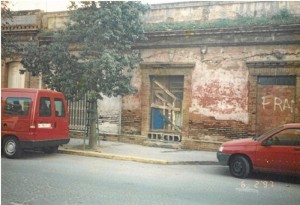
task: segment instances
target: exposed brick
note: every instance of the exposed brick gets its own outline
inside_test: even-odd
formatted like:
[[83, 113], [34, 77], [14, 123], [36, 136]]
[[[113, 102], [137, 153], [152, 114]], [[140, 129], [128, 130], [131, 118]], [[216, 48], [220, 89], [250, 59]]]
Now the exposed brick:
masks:
[[122, 133], [127, 134], [141, 135], [141, 123], [142, 122], [141, 117], [141, 110], [122, 110], [122, 121], [121, 125], [122, 129]]

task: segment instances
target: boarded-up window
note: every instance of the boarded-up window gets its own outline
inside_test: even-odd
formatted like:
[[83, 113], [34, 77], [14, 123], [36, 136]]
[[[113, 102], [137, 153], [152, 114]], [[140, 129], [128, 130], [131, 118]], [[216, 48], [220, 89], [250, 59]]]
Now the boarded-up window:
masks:
[[257, 133], [261, 134], [266, 131], [281, 124], [287, 123], [291, 123], [295, 121], [295, 108], [296, 76], [258, 76], [257, 95], [257, 118], [256, 123]]
[[151, 117], [150, 126], [151, 130], [172, 131], [181, 131], [182, 123], [182, 111], [183, 89], [183, 76], [150, 76], [151, 86]]

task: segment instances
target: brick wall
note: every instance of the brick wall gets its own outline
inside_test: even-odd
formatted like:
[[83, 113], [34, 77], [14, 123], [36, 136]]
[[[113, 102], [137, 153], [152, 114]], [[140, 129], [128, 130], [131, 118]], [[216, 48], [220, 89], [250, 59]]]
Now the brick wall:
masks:
[[[273, 64], [269, 62], [257, 64], [248, 65], [250, 74], [249, 81], [249, 133], [261, 133], [267, 129], [279, 125], [277, 124], [292, 122], [300, 122], [300, 63], [293, 64], [289, 64], [284, 61], [276, 63], [274, 60]], [[296, 86], [266, 86], [258, 85], [257, 80], [258, 76], [296, 76]], [[263, 100], [260, 99], [266, 95], [272, 98]], [[264, 105], [265, 109], [262, 108]]]
[[142, 124], [141, 110], [122, 110], [121, 125], [121, 130], [122, 134], [127, 134], [140, 135], [141, 133], [141, 122]]
[[223, 141], [227, 139], [233, 139], [238, 138], [247, 137], [248, 133], [248, 125], [244, 123], [238, 121], [232, 120], [218, 120], [213, 117], [208, 117], [190, 113], [189, 130], [189, 139], [209, 141]]

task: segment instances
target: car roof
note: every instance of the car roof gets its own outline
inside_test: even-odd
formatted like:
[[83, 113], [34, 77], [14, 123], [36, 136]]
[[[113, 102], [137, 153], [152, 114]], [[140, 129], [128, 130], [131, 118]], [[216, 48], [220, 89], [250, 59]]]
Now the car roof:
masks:
[[56, 91], [45, 89], [29, 88], [2, 88], [1, 91], [15, 92], [30, 93], [46, 92], [49, 92], [47, 93], [51, 92], [56, 93]]

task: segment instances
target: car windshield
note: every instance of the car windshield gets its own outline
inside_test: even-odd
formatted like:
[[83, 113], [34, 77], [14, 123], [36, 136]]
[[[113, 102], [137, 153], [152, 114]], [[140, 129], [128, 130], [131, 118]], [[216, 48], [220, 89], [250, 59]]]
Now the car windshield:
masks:
[[254, 136], [253, 139], [257, 141], [263, 138], [276, 130], [277, 130], [283, 127], [283, 125], [282, 125], [278, 127], [276, 127], [266, 132], [261, 135]]

